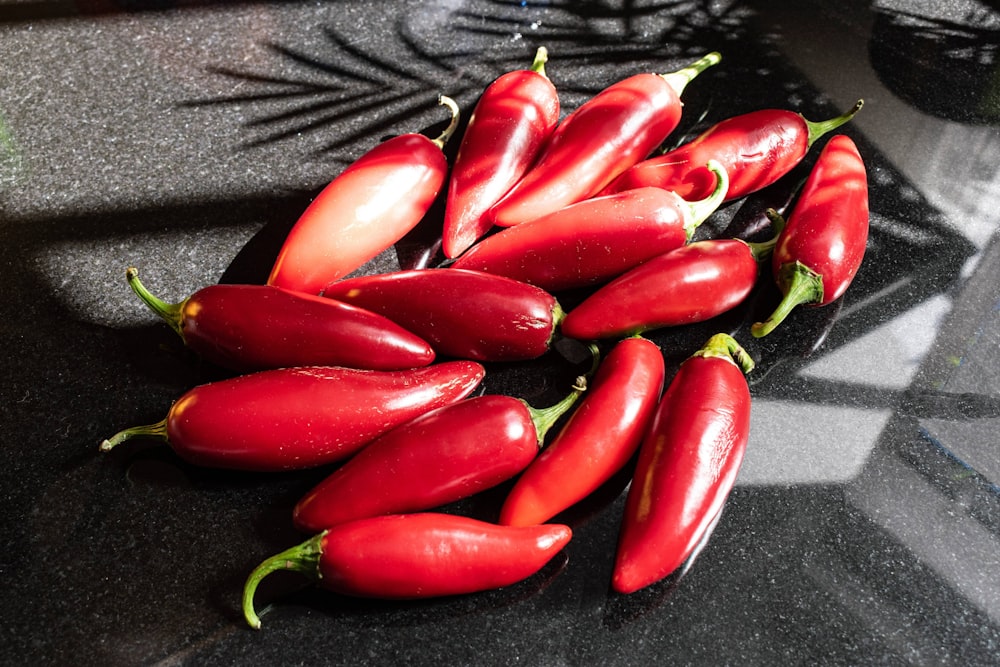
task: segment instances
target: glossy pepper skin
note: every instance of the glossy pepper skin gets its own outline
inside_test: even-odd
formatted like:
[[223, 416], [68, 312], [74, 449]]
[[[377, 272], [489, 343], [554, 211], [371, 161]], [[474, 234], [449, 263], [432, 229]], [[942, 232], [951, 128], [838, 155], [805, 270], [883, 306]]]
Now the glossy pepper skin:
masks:
[[426, 412], [465, 398], [480, 383], [486, 372], [480, 364], [468, 361], [453, 361], [410, 370], [387, 372], [331, 367], [304, 367], [262, 371], [195, 387], [177, 400], [160, 423], [123, 430], [100, 445], [104, 452], [135, 436], [149, 436], [165, 440], [181, 458], [195, 465], [249, 471], [277, 471], [310, 468], [346, 458], [383, 433]]
[[293, 521], [298, 529], [307, 533], [315, 533], [340, 523], [364, 517], [426, 510], [462, 499], [506, 481], [522, 471], [535, 457], [551, 424], [573, 405], [583, 389], [581, 385], [556, 405], [538, 411], [517, 398], [500, 395], [484, 395], [436, 409], [394, 429], [372, 442], [303, 497], [294, 508]]
[[411, 270], [351, 278], [331, 284], [323, 292], [324, 296], [348, 303], [385, 316], [428, 342], [439, 356], [497, 362], [534, 359], [548, 352], [555, 328], [564, 314], [555, 297], [538, 287], [501, 276], [476, 271], [447, 268]]
[[459, 111], [452, 100], [442, 96], [441, 101], [452, 109], [452, 122], [439, 138], [434, 141], [420, 134], [411, 133], [398, 136], [379, 144], [354, 162], [321, 191], [295, 223], [279, 252], [267, 282], [273, 286], [318, 295], [325, 285], [352, 272], [397, 242], [419, 223], [437, 196], [446, 179], [448, 166], [441, 148], [457, 127]]
[[523, 223], [595, 195], [618, 175], [656, 149], [679, 124], [682, 106], [679, 96], [689, 81], [705, 69], [719, 62], [722, 56], [713, 52], [688, 67], [667, 75], [645, 73], [632, 76], [609, 86], [576, 109], [557, 126], [536, 162], [523, 177], [490, 211], [494, 223], [502, 227]]
[[486, 88], [471, 115], [450, 175], [443, 225], [442, 247], [446, 258], [456, 258], [494, 225], [487, 212], [526, 172], [559, 120], [560, 106], [557, 91], [545, 74], [544, 65], [547, 60], [547, 49], [539, 46], [532, 69], [509, 72], [501, 76]]
[[816, 140], [852, 119], [864, 102], [859, 101], [849, 112], [822, 122], [808, 121], [798, 113], [777, 109], [759, 110], [720, 121], [690, 142], [666, 153], [639, 162], [617, 177], [601, 194], [608, 194], [638, 187], [650, 186], [668, 189], [687, 199], [704, 198], [715, 186], [715, 178], [704, 166], [710, 160], [717, 160], [726, 170], [730, 177], [726, 201], [733, 200], [759, 190], [775, 182], [798, 165]]
[[600, 288], [567, 313], [559, 327], [564, 336], [580, 340], [592, 340], [622, 337], [660, 328], [701, 322], [717, 316], [737, 306], [749, 296], [757, 282], [760, 258], [768, 255], [775, 242], [750, 243], [737, 239], [712, 239], [695, 242], [660, 255], [638, 266]]
[[612, 588], [619, 593], [630, 593], [661, 580], [676, 570], [688, 559], [723, 506], [735, 482], [749, 436], [750, 420], [750, 395], [744, 372], [750, 372], [754, 363], [733, 339], [725, 334], [717, 334], [705, 346], [682, 364], [663, 396], [640, 448], [632, 483], [627, 496], [613, 571]]
[[502, 506], [499, 522], [505, 525], [531, 525], [543, 523], [587, 497], [627, 464], [638, 447], [658, 402], [664, 381], [664, 363], [661, 351], [654, 343], [642, 338], [629, 338], [618, 342], [601, 362], [584, 398], [557, 435], [518, 478]]
[[178, 333], [187, 347], [207, 361], [238, 372], [246, 372], [287, 367], [320, 365], [382, 370], [395, 370], [425, 366], [435, 361], [434, 351], [428, 343], [381, 315], [322, 297], [265, 285], [229, 284], [210, 285], [197, 291], [179, 303], [168, 304], [155, 297], [140, 282], [136, 268], [129, 268], [126, 273], [130, 286], [143, 301]]
[[658, 188], [642, 188], [582, 201], [536, 219], [501, 231], [479, 242], [451, 265], [451, 269], [471, 269], [501, 275], [532, 284], [552, 292], [602, 283], [660, 254], [684, 245], [691, 237], [696, 229], [719, 205], [725, 192], [726, 173], [713, 162], [716, 185], [715, 191], [699, 202], [688, 202], [671, 192]]
[[843, 295], [860, 268], [866, 248], [869, 230], [869, 205], [866, 167], [855, 143], [846, 135], [836, 135], [825, 145], [807, 179], [776, 245], [771, 259], [774, 278], [783, 295], [782, 301], [765, 322], [755, 324], [750, 330], [755, 337], [767, 336], [798, 305], [823, 306], [831, 303]]
[[254, 609], [254, 593], [262, 578], [273, 571], [293, 570], [317, 580], [320, 586], [343, 595], [368, 598], [401, 599], [427, 598], [472, 593], [512, 585], [535, 574], [571, 541], [572, 531], [568, 526], [554, 524], [528, 527], [501, 526], [462, 516], [437, 513], [414, 513], [360, 519], [335, 526], [286, 551], [267, 559], [251, 573], [244, 588], [243, 609], [249, 626], [260, 629], [260, 620]]

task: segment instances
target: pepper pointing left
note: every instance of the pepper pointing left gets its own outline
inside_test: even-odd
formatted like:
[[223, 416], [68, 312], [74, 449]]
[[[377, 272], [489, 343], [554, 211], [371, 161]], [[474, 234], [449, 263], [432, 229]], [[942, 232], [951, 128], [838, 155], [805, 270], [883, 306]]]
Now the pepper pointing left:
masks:
[[442, 95], [440, 103], [449, 107], [453, 115], [448, 126], [437, 139], [432, 140], [422, 134], [410, 133], [395, 137], [376, 146], [352, 164], [320, 192], [294, 225], [280, 250], [267, 282], [271, 285], [318, 295], [325, 285], [350, 273], [397, 242], [420, 222], [437, 196], [446, 179], [448, 164], [441, 149], [457, 128], [460, 111], [454, 101]]

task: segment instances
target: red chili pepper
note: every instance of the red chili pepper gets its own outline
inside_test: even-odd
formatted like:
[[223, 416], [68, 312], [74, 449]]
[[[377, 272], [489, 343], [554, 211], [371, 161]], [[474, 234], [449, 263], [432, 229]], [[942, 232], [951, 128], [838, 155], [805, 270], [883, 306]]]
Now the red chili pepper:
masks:
[[446, 178], [448, 165], [441, 149], [457, 127], [459, 112], [454, 102], [443, 95], [439, 100], [452, 110], [452, 119], [447, 129], [434, 141], [421, 134], [411, 133], [394, 137], [373, 148], [352, 164], [323, 189], [294, 225], [281, 248], [268, 280], [268, 284], [317, 295], [325, 285], [352, 272], [399, 240], [419, 223], [437, 196]]
[[429, 342], [438, 355], [484, 361], [511, 361], [537, 358], [549, 349], [554, 330], [563, 313], [556, 299], [541, 288], [504, 277], [481, 272], [450, 269], [421, 269], [345, 279], [327, 286], [324, 295], [383, 315]]
[[825, 121], [811, 122], [795, 112], [774, 109], [760, 110], [730, 118], [715, 125], [690, 142], [664, 154], [644, 160], [625, 171], [601, 193], [608, 194], [638, 187], [651, 186], [668, 189], [687, 199], [703, 198], [712, 191], [716, 178], [703, 166], [710, 160], [718, 160], [731, 176], [726, 201], [745, 196], [775, 182], [794, 168], [803, 158], [812, 144], [820, 137], [851, 120], [864, 104], [860, 99], [849, 112]]
[[462, 516], [437, 513], [418, 513], [365, 518], [334, 526], [302, 543], [264, 561], [248, 576], [243, 595], [243, 611], [250, 626], [259, 630], [260, 620], [254, 608], [254, 595], [261, 580], [271, 572], [293, 570], [314, 579], [326, 589], [349, 596], [390, 599], [413, 599], [465, 594], [509, 586], [535, 574], [570, 541], [572, 533], [568, 526], [554, 524], [526, 527], [501, 526]]
[[664, 381], [664, 363], [662, 354], [655, 344], [643, 338], [628, 338], [618, 343], [601, 363], [584, 399], [554, 439], [519, 477], [501, 509], [499, 522], [506, 525], [531, 525], [545, 522], [588, 496], [625, 466], [636, 450], [657, 404]]
[[593, 196], [626, 169], [650, 154], [679, 124], [682, 106], [679, 96], [690, 81], [705, 69], [719, 62], [722, 56], [713, 52], [691, 65], [676, 72], [664, 75], [646, 73], [635, 75], [611, 85], [576, 109], [557, 126], [535, 164], [524, 176], [490, 211], [494, 223], [503, 226], [520, 224]]
[[480, 364], [469, 361], [454, 361], [411, 370], [389, 372], [330, 367], [307, 367], [269, 370], [205, 384], [188, 391], [172, 405], [166, 417], [158, 423], [126, 429], [100, 444], [104, 452], [133, 437], [149, 436], [165, 440], [180, 457], [195, 465], [253, 471], [279, 471], [312, 467], [344, 459], [383, 433], [428, 411], [463, 399], [478, 385], [486, 373]]
[[560, 107], [557, 91], [543, 70], [548, 57], [546, 47], [539, 47], [531, 69], [510, 72], [500, 77], [485, 89], [471, 116], [451, 172], [444, 219], [442, 243], [445, 257], [456, 258], [492, 227], [493, 223], [487, 212], [525, 173], [558, 122]]
[[772, 270], [776, 282], [783, 295], [782, 301], [765, 323], [754, 323], [751, 331], [754, 336], [761, 337], [772, 332], [797, 305], [824, 306], [838, 299], [849, 286], [861, 265], [867, 244], [869, 228], [869, 207], [867, 177], [864, 162], [854, 142], [846, 135], [836, 135], [825, 145], [779, 238], [772, 257]]
[[672, 192], [658, 188], [643, 188], [582, 201], [523, 224], [508, 228], [481, 241], [451, 265], [452, 269], [472, 269], [505, 276], [535, 285], [549, 291], [559, 291], [604, 282], [656, 256], [686, 244], [696, 229], [720, 204], [726, 189], [726, 173], [714, 162], [711, 168], [717, 176], [717, 188], [708, 198], [695, 202], [687, 202]]
[[771, 251], [776, 239], [758, 244], [737, 239], [712, 239], [692, 243], [660, 255], [627, 272], [596, 291], [567, 313], [559, 327], [564, 336], [580, 340], [589, 340], [624, 337], [659, 328], [702, 322], [734, 308], [747, 298], [756, 284], [759, 271], [759, 260]]
[[536, 409], [513, 397], [500, 395], [479, 396], [434, 410], [394, 429], [372, 442], [302, 498], [293, 511], [294, 524], [303, 532], [314, 533], [347, 521], [371, 516], [426, 510], [464, 498], [502, 483], [522, 471], [535, 457], [549, 429], [576, 401], [585, 387], [582, 381], [561, 402], [544, 409]]
[[151, 310], [161, 316], [182, 339], [187, 347], [209, 362], [240, 372], [298, 366], [326, 365], [377, 370], [395, 370], [425, 366], [434, 361], [435, 353], [429, 344], [384, 316], [353, 306], [317, 296], [266, 285], [213, 285], [200, 289], [179, 303], [168, 304], [151, 294], [139, 280], [137, 269], [129, 267], [126, 272], [129, 285]]
[[736, 341], [726, 334], [717, 334], [682, 365], [666, 390], [639, 450], [636, 468], [626, 501], [612, 581], [613, 590], [622, 593], [631, 593], [658, 581], [672, 573], [687, 560], [723, 506], [735, 482], [748, 439], [750, 423], [750, 394], [744, 374], [751, 371], [754, 363]]

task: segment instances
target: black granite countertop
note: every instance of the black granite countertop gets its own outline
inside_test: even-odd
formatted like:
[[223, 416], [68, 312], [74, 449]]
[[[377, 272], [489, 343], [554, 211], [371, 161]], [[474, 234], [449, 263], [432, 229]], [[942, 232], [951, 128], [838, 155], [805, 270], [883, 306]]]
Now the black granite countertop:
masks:
[[[814, 665], [995, 664], [1000, 653], [1000, 245], [1000, 59], [1000, 4], [983, 0], [839, 2], [412, 1], [213, 2], [202, 0], [4, 0], [0, 2], [0, 257], [2, 357], [0, 509], [0, 664]], [[688, 85], [677, 143], [725, 117], [762, 108], [788, 108], [815, 120], [837, 115], [863, 97], [866, 106], [842, 132], [856, 140], [869, 170], [872, 230], [864, 264], [846, 296], [828, 308], [800, 310], [775, 333], [758, 341], [747, 330], [778, 298], [766, 280], [746, 305], [714, 321], [650, 335], [663, 349], [669, 371], [717, 329], [735, 334], [759, 364], [749, 377], [754, 402], [750, 442], [738, 482], [709, 541], [685, 576], [623, 597], [608, 586], [627, 476], [620, 476], [563, 517], [575, 534], [566, 550], [537, 576], [510, 588], [462, 597], [416, 602], [362, 601], [323, 592], [292, 573], [274, 575], [258, 593], [260, 606], [271, 604], [260, 632], [248, 629], [239, 609], [243, 581], [258, 561], [304, 539], [290, 524], [291, 506], [329, 470], [274, 474], [222, 472], [190, 466], [160, 444], [135, 442], [102, 456], [97, 443], [123, 427], [157, 420], [184, 390], [226, 374], [186, 354], [177, 337], [138, 301], [125, 284], [124, 269], [135, 264], [153, 292], [175, 301], [212, 282], [263, 282], [285, 233], [316, 191], [379, 139], [404, 132], [441, 130], [440, 94], [450, 95], [468, 110], [491, 79], [529, 63], [539, 44], [549, 48], [548, 70], [567, 112], [604, 87], [635, 72], [672, 70], [716, 49], [724, 59]], [[554, 351], [537, 361], [489, 366], [483, 391], [508, 393], [542, 404], [560, 393], [575, 364]], [[366, 273], [439, 263], [440, 210], [436, 207], [415, 232], [361, 270]], [[698, 231], [701, 237], [728, 234], [782, 196], [772, 190], [722, 209]], [[507, 486], [445, 509], [493, 518]]]

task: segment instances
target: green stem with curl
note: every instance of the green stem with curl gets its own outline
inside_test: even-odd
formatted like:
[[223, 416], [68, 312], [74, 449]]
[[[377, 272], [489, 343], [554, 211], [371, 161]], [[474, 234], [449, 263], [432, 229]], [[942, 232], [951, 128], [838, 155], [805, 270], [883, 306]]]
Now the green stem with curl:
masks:
[[806, 124], [808, 132], [807, 146], [811, 146], [817, 139], [851, 120], [854, 116], [863, 106], [863, 100], [859, 99], [851, 110], [839, 116], [823, 121], [810, 121], [804, 118], [803, 119]]
[[171, 304], [160, 299], [151, 293], [139, 280], [138, 271], [135, 267], [127, 267], [126, 276], [129, 286], [150, 309], [168, 323], [173, 330], [183, 338], [183, 309], [185, 301]]
[[167, 418], [164, 419], [153, 424], [132, 427], [121, 431], [112, 436], [101, 443], [99, 449], [103, 452], [107, 452], [123, 442], [135, 437], [152, 437], [167, 441]]
[[740, 367], [744, 374], [750, 373], [755, 366], [755, 362], [740, 344], [729, 334], [721, 333], [713, 335], [692, 357], [723, 358]]
[[765, 215], [769, 218], [773, 226], [774, 232], [771, 238], [765, 241], [755, 242], [745, 241], [751, 252], [755, 260], [759, 262], [768, 256], [773, 252], [781, 233], [785, 226], [785, 220], [774, 208], [770, 208], [765, 211]]
[[710, 160], [705, 167], [716, 176], [716, 184], [714, 189], [706, 198], [692, 202], [687, 202], [688, 212], [684, 228], [687, 240], [690, 241], [698, 227], [722, 204], [728, 194], [729, 184], [729, 177], [727, 171], [722, 164], [715, 160]]
[[774, 311], [767, 320], [753, 324], [751, 328], [751, 334], [759, 339], [772, 331], [799, 305], [817, 303], [822, 303], [824, 291], [822, 276], [800, 262], [796, 261], [784, 264], [780, 267], [777, 278], [777, 283], [783, 294], [783, 298]]
[[548, 78], [545, 69], [545, 65], [548, 59], [548, 52], [546, 46], [539, 46], [538, 48], [530, 70]]
[[578, 376], [572, 388], [572, 392], [554, 405], [544, 408], [535, 408], [522, 401], [527, 408], [535, 427], [539, 447], [543, 444], [547, 433], [556, 422], [569, 410], [586, 390], [587, 382], [585, 376]]
[[711, 52], [697, 61], [686, 67], [674, 72], [660, 75], [675, 91], [680, 96], [687, 84], [705, 70], [710, 67], [717, 64], [721, 61], [721, 54], [717, 52]]
[[276, 571], [293, 571], [301, 573], [312, 579], [317, 580], [321, 578], [321, 573], [319, 565], [322, 554], [322, 541], [328, 531], [324, 531], [301, 543], [265, 560], [252, 571], [245, 583], [242, 600], [242, 604], [244, 615], [249, 625], [256, 630], [260, 630], [261, 622], [254, 608], [254, 595], [257, 588], [262, 579], [269, 574]]
[[459, 124], [460, 116], [460, 111], [456, 102], [451, 98], [447, 96], [441, 95], [438, 101], [440, 105], [447, 106], [452, 114], [449, 124], [441, 134], [436, 139], [432, 140], [434, 144], [443, 149], [444, 146], [455, 132]]

